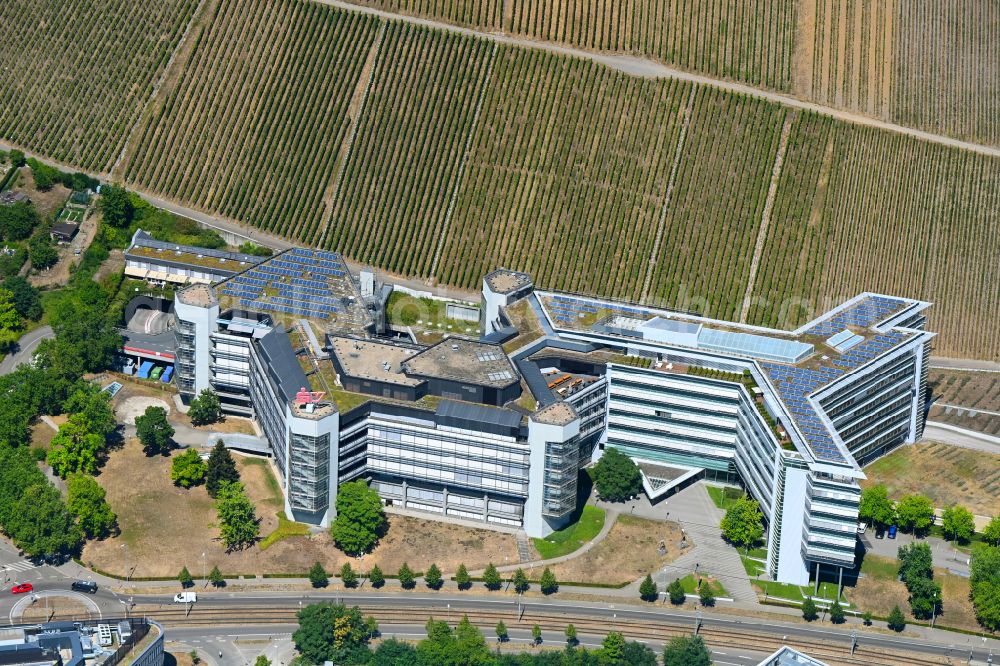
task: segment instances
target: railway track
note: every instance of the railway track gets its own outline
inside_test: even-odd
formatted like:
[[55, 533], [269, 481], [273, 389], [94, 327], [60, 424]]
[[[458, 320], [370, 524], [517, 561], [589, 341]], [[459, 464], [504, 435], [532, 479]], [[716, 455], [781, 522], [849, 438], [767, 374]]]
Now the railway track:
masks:
[[[374, 616], [385, 631], [393, 626], [420, 624], [420, 618], [431, 617], [457, 622], [463, 614], [475, 625], [489, 629], [502, 619], [509, 628], [529, 628], [536, 624], [548, 635], [562, 636], [567, 624], [572, 623], [581, 635], [604, 635], [611, 629], [621, 631], [627, 638], [661, 642], [674, 636], [689, 634], [694, 630], [694, 623], [665, 618], [661, 621], [638, 620], [627, 618], [617, 619], [609, 624], [606, 620], [565, 613], [543, 613], [527, 610], [519, 617], [514, 609], [503, 611], [454, 608], [449, 612], [441, 609], [402, 609], [373, 605], [362, 607], [365, 614]], [[922, 654], [865, 645], [863, 635], [853, 655], [849, 653], [849, 645], [828, 641], [810, 640], [791, 635], [784, 637], [703, 625], [699, 633], [712, 648], [771, 652], [785, 644], [803, 651], [834, 666], [937, 666], [966, 663], [966, 658], [956, 652], [955, 657]], [[149, 615], [167, 627], [232, 626], [258, 626], [295, 624], [297, 607], [244, 607], [230, 610], [208, 606], [193, 609], [139, 605], [132, 613]]]

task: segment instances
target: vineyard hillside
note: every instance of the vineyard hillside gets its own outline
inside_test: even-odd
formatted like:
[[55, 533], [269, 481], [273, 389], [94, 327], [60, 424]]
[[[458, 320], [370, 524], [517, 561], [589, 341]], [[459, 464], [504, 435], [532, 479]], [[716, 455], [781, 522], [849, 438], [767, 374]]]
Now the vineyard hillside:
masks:
[[[120, 63], [120, 70], [158, 73], [164, 82], [151, 102], [133, 110], [134, 124], [91, 155], [64, 151], [59, 141], [37, 146], [39, 152], [86, 168], [107, 167], [124, 144], [129, 146], [117, 171], [130, 187], [304, 243], [342, 251], [354, 260], [437, 284], [476, 289], [483, 274], [500, 265], [530, 271], [540, 286], [638, 301], [771, 326], [794, 327], [847, 296], [868, 289], [931, 300], [936, 354], [1000, 359], [1000, 334], [991, 319], [1000, 306], [1000, 160], [680, 80], [635, 78], [591, 61], [299, 0], [218, 0], [204, 4], [195, 21], [183, 5], [157, 5], [153, 17], [173, 6], [188, 33], [183, 50], [163, 51], [163, 69], [145, 68], [142, 48]], [[58, 133], [39, 132], [55, 115], [21, 116], [7, 97], [0, 118], [16, 118], [5, 134], [91, 138], [90, 127], [114, 128], [126, 112], [114, 101], [85, 110], [82, 106], [65, 111]], [[107, 28], [81, 41], [95, 58], [114, 33]], [[63, 7], [64, 24], [88, 26]], [[23, 21], [17, 2], [0, 11]], [[469, 1], [447, 7], [491, 7]]]
[[494, 0], [348, 0], [359, 4], [476, 28], [602, 52], [620, 53], [652, 59], [672, 66], [779, 91], [928, 131], [992, 145], [1000, 145], [1000, 4], [992, 0], [741, 0], [509, 0], [501, 3]]
[[376, 37], [378, 21], [360, 14], [336, 11], [320, 5], [291, 0], [261, 3], [250, 0], [220, 0], [214, 17], [199, 34], [189, 63], [141, 130], [137, 149], [130, 157], [125, 174], [126, 183], [281, 234], [292, 235], [302, 228], [315, 228], [329, 211], [325, 198], [333, 177], [334, 163], [351, 121], [350, 105]]
[[198, 0], [160, 0], [150, 3], [125, 0], [111, 3], [82, 0], [67, 2], [40, 2], [36, 0], [11, 0], [0, 5], [0, 138], [23, 148], [81, 168], [101, 172], [109, 171], [124, 147], [128, 134], [142, 113], [194, 13]]

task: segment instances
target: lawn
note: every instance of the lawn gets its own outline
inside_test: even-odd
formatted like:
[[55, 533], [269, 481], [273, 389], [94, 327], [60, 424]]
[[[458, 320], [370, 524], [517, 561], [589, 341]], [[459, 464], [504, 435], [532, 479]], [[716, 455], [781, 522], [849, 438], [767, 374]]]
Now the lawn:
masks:
[[[699, 577], [703, 586], [707, 585], [710, 589], [713, 597], [724, 597], [728, 596], [724, 586], [717, 580], [706, 574]], [[699, 578], [693, 574], [689, 574], [680, 579], [681, 584], [686, 594], [699, 594], [698, 583]]]
[[815, 588], [813, 584], [802, 586], [771, 581], [750, 580], [762, 595], [766, 593], [768, 597], [776, 597], [801, 602], [808, 596], [812, 596], [818, 600], [824, 600], [831, 603], [837, 598], [837, 583], [821, 582], [818, 594], [814, 595]]
[[709, 495], [719, 509], [726, 510], [735, 503], [738, 499], [742, 498], [745, 494], [743, 490], [738, 488], [706, 485], [706, 489]]
[[[617, 520], [606, 537], [587, 552], [550, 568], [558, 580], [600, 583], [625, 583], [635, 581], [675, 560], [683, 552], [680, 547], [681, 533], [677, 523], [648, 520], [629, 515], [621, 515]], [[525, 571], [531, 579], [538, 579], [542, 573], [542, 568], [534, 568]], [[659, 545], [662, 540], [665, 548], [663, 554], [660, 553]]]
[[902, 447], [864, 468], [868, 479], [861, 482], [864, 488], [879, 483], [885, 484], [891, 497], [896, 499], [911, 492], [927, 495], [937, 507], [943, 508], [956, 503], [965, 506], [976, 515], [989, 516], [1000, 514], [1000, 455], [992, 454], [931, 442]]
[[[478, 322], [460, 320], [447, 317], [447, 302], [428, 298], [418, 298], [402, 292], [393, 291], [386, 306], [386, 315], [389, 324], [395, 326], [411, 326], [415, 331], [433, 333], [452, 332], [462, 334], [475, 333], [478, 329]], [[470, 304], [455, 302], [465, 307], [478, 307]]]
[[585, 543], [596, 537], [603, 527], [605, 520], [605, 511], [591, 504], [585, 505], [578, 521], [544, 538], [534, 538], [532, 541], [541, 559], [550, 559], [562, 556], [577, 550]]

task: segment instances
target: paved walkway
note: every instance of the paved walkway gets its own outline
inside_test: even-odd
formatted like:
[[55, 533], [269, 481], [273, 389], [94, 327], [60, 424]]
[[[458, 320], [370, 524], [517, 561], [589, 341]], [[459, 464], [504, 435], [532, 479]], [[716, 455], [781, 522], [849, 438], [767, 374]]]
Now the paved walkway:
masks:
[[665, 501], [669, 519], [679, 523], [687, 540], [694, 545], [672, 563], [652, 576], [662, 590], [670, 581], [697, 570], [718, 577], [730, 597], [742, 605], [759, 605], [757, 596], [750, 584], [749, 579], [736, 549], [722, 540], [719, 524], [724, 514], [711, 499], [704, 484], [700, 482], [691, 485]]
[[937, 369], [945, 369], [986, 372], [1000, 372], [1000, 362], [983, 360], [952, 358], [931, 356], [929, 367]]
[[968, 555], [959, 551], [949, 542], [937, 537], [929, 536], [918, 539], [912, 535], [898, 532], [896, 539], [876, 539], [873, 531], [869, 530], [860, 537], [865, 547], [867, 553], [895, 559], [899, 547], [915, 542], [927, 543], [931, 548], [933, 563], [935, 567], [944, 568], [957, 575], [966, 577], [970, 575]]
[[[516, 564], [497, 567], [498, 571], [502, 573], [514, 571], [519, 568], [529, 568], [549, 566], [572, 560], [586, 553], [596, 545], [605, 539], [616, 521], [620, 512], [616, 509], [605, 508], [606, 513], [604, 525], [599, 533], [591, 540], [575, 551], [566, 555], [543, 560], [526, 561]], [[472, 576], [482, 575], [483, 569], [470, 572]]]
[[1000, 454], [1000, 438], [942, 423], [933, 421], [927, 421], [924, 430], [922, 441], [933, 441], [964, 448], [990, 453]]

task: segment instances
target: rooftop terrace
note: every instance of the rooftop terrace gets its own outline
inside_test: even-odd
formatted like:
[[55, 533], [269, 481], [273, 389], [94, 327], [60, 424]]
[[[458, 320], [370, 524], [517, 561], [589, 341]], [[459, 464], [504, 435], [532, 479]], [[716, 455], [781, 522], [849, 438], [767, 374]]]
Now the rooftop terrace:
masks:
[[436, 377], [461, 382], [468, 382], [483, 386], [503, 388], [519, 381], [518, 375], [511, 362], [500, 346], [457, 338], [449, 338], [423, 351], [404, 362], [403, 369], [407, 373], [424, 377]]
[[349, 376], [405, 386], [416, 386], [422, 383], [421, 379], [406, 376], [402, 370], [402, 365], [419, 352], [419, 350], [394, 344], [343, 337], [330, 337], [331, 350], [343, 370]]

